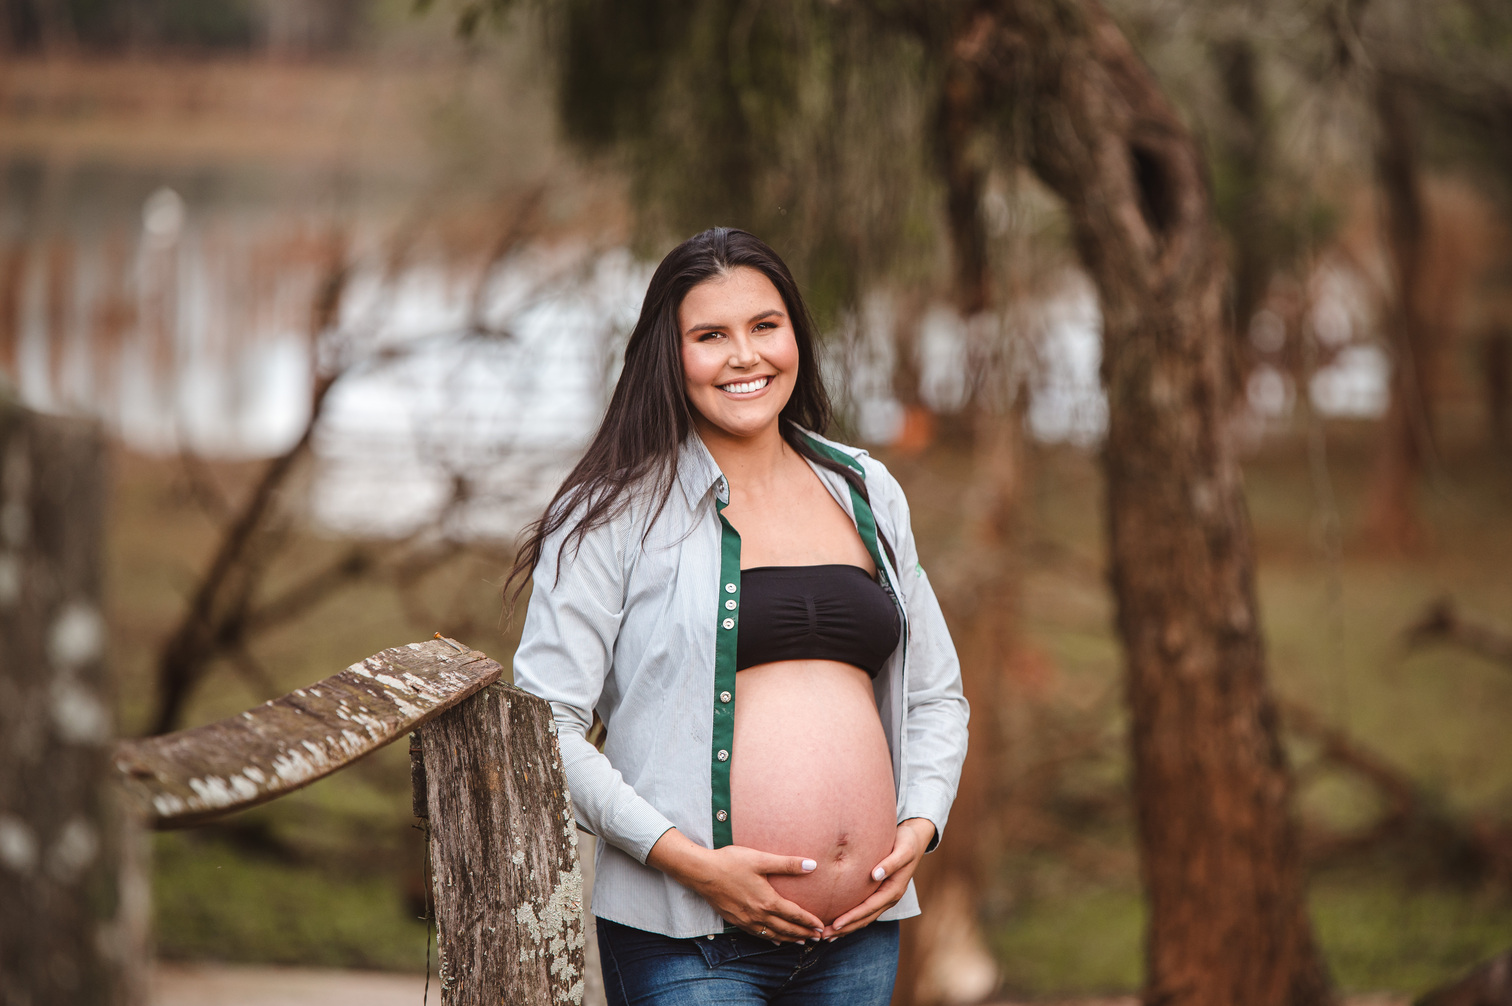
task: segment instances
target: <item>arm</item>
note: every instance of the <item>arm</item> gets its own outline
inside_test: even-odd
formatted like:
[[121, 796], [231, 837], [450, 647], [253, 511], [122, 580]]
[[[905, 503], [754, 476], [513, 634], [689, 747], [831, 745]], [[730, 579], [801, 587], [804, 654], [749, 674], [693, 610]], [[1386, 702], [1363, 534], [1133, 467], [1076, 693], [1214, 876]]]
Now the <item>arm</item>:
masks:
[[547, 700], [551, 705], [575, 817], [581, 826], [642, 862], [658, 840], [673, 824], [632, 789], [604, 755], [585, 739], [610, 666], [623, 612], [625, 594], [624, 529], [614, 520], [587, 533], [579, 549], [562, 551], [566, 528], [543, 541], [542, 556], [533, 575], [534, 585], [514, 663], [515, 685]]
[[899, 819], [922, 818], [932, 823], [934, 832], [925, 851], [932, 851], [940, 842], [956, 792], [967, 748], [969, 708], [963, 692], [959, 660], [938, 601], [919, 560], [906, 500], [890, 474], [885, 474], [893, 526], [898, 529], [897, 570], [909, 622], [909, 676], [904, 716], [907, 785], [902, 797]]
[[872, 874], [882, 885], [860, 905], [837, 918], [825, 935], [831, 937], [854, 931], [870, 923], [901, 899], [923, 855], [938, 846], [954, 798], [966, 750], [969, 709], [963, 693], [958, 659], [937, 600], [917, 556], [906, 500], [895, 480], [878, 464], [868, 475], [869, 483], [876, 486], [873, 508], [886, 506], [898, 539], [894, 542], [899, 588], [908, 617], [909, 676], [904, 715], [906, 787], [902, 795], [894, 847]]

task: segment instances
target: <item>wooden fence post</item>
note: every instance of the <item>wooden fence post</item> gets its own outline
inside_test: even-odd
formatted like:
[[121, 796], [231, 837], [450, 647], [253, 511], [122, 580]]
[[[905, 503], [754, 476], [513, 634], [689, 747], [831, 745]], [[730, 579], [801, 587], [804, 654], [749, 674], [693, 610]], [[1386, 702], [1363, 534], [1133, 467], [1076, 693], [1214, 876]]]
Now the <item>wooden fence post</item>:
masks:
[[429, 820], [443, 1006], [582, 1004], [584, 985], [583, 886], [577, 851], [577, 838], [549, 704], [510, 685], [495, 683], [433, 720], [420, 731]]
[[0, 394], [0, 907], [0, 1002], [22, 1004], [71, 1003], [80, 1006], [121, 1006], [143, 1001], [147, 915], [145, 880], [135, 855], [140, 839], [123, 815], [110, 764], [115, 708], [105, 664], [105, 628], [99, 603], [104, 486], [102, 440], [94, 424], [30, 414]]

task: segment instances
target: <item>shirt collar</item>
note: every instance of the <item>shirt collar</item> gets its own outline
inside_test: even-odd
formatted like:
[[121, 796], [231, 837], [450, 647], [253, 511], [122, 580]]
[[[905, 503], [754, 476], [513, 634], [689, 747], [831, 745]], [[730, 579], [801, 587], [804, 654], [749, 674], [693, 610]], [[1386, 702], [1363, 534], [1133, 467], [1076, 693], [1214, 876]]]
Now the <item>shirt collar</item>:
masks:
[[[680, 447], [677, 463], [677, 479], [690, 506], [696, 508], [712, 486], [721, 502], [728, 503], [728, 487], [723, 475], [711, 453], [691, 425], [689, 433]], [[811, 437], [823, 447], [845, 455], [856, 461], [865, 456], [865, 451], [834, 442], [799, 427], [800, 431]], [[817, 467], [816, 471], [823, 479], [831, 474]]]
[[680, 447], [677, 462], [677, 479], [690, 506], [697, 507], [711, 487], [715, 487], [720, 499], [728, 503], [728, 488], [723, 475], [713, 457], [695, 430], [691, 429]]

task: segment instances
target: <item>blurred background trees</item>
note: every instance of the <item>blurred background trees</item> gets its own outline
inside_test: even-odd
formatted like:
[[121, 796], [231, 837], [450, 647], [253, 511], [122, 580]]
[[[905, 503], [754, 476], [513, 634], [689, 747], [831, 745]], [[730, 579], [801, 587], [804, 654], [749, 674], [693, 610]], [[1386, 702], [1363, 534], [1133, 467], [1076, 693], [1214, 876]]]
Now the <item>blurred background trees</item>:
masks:
[[[512, 640], [490, 583], [506, 569], [512, 535], [591, 427], [647, 269], [673, 241], [715, 222], [751, 227], [786, 254], [819, 315], [845, 436], [866, 443], [900, 475], [968, 669], [976, 741], [950, 840], [928, 863], [901, 988], [918, 1002], [1168, 988], [1205, 952], [1174, 903], [1142, 897], [1139, 883], [1204, 895], [1181, 871], [1240, 876], [1210, 822], [1263, 805], [1240, 825], [1272, 875], [1252, 882], [1298, 980], [1285, 1000], [1323, 996], [1299, 898], [1304, 878], [1322, 954], [1343, 991], [1423, 989], [1512, 941], [1512, 748], [1502, 738], [1512, 685], [1490, 654], [1509, 619], [1512, 268], [1507, 251], [1510, 15], [1493, 0], [1256, 3], [1109, 0], [1109, 21], [1082, 3], [661, 2], [197, 4], [9, 0], [0, 7], [0, 371], [32, 406], [100, 414], [117, 440], [110, 615], [128, 730], [204, 721], [306, 682], [377, 648], [440, 629], [506, 658]], [[424, 938], [402, 907], [420, 867], [404, 831], [403, 766], [384, 762], [198, 838], [161, 840], [158, 926], [170, 954], [422, 966]], [[1256, 912], [1231, 883], [1202, 908], [1211, 960]], [[308, 929], [223, 912], [238, 883]], [[1296, 766], [1296, 834], [1287, 836], [1285, 760]], [[352, 909], [311, 915], [305, 890]]]

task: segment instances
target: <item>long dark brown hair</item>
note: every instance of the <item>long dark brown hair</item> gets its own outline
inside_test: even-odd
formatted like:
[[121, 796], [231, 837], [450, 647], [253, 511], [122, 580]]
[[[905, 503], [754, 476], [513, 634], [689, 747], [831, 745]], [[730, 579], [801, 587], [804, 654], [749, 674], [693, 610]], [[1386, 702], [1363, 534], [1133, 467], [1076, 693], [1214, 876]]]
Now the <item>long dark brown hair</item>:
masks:
[[561, 552], [580, 545], [587, 532], [618, 515], [629, 502], [631, 490], [650, 484], [657, 504], [648, 528], [663, 509], [673, 484], [679, 447], [692, 429], [693, 411], [685, 393], [679, 311], [686, 294], [700, 283], [744, 266], [761, 271], [772, 283], [784, 301], [797, 344], [799, 360], [794, 389], [778, 420], [785, 441], [801, 454], [858, 482], [853, 471], [817, 454], [802, 436], [799, 427], [823, 434], [831, 421], [832, 407], [821, 378], [813, 322], [789, 269], [776, 252], [755, 236], [740, 229], [714, 227], [685, 240], [665, 256], [652, 276], [638, 320], [627, 343], [623, 368], [601, 424], [580, 461], [567, 476], [538, 520], [521, 532], [524, 540], [503, 590], [511, 608], [540, 559], [544, 540], [575, 519]]

